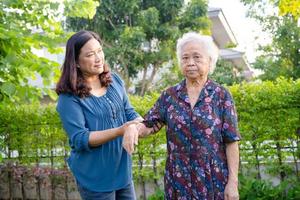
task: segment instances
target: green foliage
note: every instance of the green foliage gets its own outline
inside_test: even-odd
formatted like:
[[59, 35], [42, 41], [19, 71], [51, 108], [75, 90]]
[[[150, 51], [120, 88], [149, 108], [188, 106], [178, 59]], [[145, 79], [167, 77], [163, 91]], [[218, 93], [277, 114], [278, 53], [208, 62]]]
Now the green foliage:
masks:
[[[239, 127], [242, 137], [240, 144], [241, 165], [242, 173], [251, 178], [262, 172], [269, 175], [282, 178], [282, 184], [275, 189], [265, 182], [256, 181], [251, 179], [241, 180], [241, 199], [251, 199], [251, 195], [256, 195], [257, 199], [281, 199], [295, 199], [299, 194], [299, 187], [291, 181], [290, 177], [299, 178], [299, 174], [294, 173], [295, 167], [300, 157], [299, 145], [300, 141], [296, 133], [300, 123], [300, 78], [296, 81], [280, 78], [274, 82], [268, 81], [257, 83], [243, 83], [239, 85], [234, 85], [229, 88], [234, 98], [239, 118]], [[64, 160], [69, 150], [66, 135], [63, 130], [53, 104], [46, 106], [37, 105], [15, 106], [8, 104], [0, 107], [0, 151], [3, 158], [1, 162], [9, 161], [18, 162], [25, 165], [40, 164], [62, 168], [65, 164]], [[156, 182], [162, 178], [166, 156], [166, 141], [165, 128], [158, 133], [140, 140], [137, 150], [133, 155], [133, 172], [135, 180], [141, 183], [148, 181]], [[137, 96], [130, 96], [131, 103], [142, 116], [150, 109], [159, 97], [160, 93], [152, 93], [143, 97]], [[160, 199], [161, 192], [152, 198]], [[258, 169], [262, 164], [264, 168]], [[269, 191], [268, 196], [264, 191]]]
[[[203, 15], [203, 14], [207, 12], [207, 1], [203, 0], [191, 0], [185, 8], [181, 16], [180, 14], [179, 23], [179, 29], [184, 31], [181, 32], [185, 32], [193, 30], [193, 31], [200, 32], [199, 27], [209, 27], [209, 21], [207, 20], [207, 16]], [[206, 31], [208, 30], [203, 30]]]
[[[7, 102], [11, 101], [15, 102], [26, 101], [32, 101], [37, 100], [45, 94], [47, 94], [52, 98], [56, 98], [52, 90], [47, 89], [57, 80], [60, 73], [59, 64], [34, 54], [32, 50], [46, 50], [51, 53], [61, 53], [63, 49], [59, 45], [67, 40], [68, 33], [63, 32], [62, 20], [63, 22], [63, 4], [58, 1], [14, 0], [2, 0], [0, 3], [0, 100]], [[75, 1], [70, 2], [66, 1], [64, 5], [71, 13], [65, 12], [64, 15], [79, 16], [73, 12], [80, 9], [81, 17], [86, 16], [91, 16], [93, 11], [91, 3], [97, 5], [98, 3], [91, 0], [85, 0], [86, 5]], [[35, 80], [39, 74], [43, 80], [43, 85], [39, 88], [30, 86], [29, 80]]]
[[214, 71], [210, 76], [211, 79], [221, 84], [227, 85], [231, 85], [239, 83], [241, 83], [244, 78], [236, 73], [234, 70], [234, 67], [232, 63], [228, 61], [224, 60], [218, 60], [217, 65]]
[[[279, 171], [282, 179], [292, 173], [291, 170], [285, 170], [289, 168], [283, 161], [289, 157], [295, 160], [299, 160], [299, 154], [296, 149], [295, 141], [299, 141], [299, 136], [296, 135], [296, 131], [300, 123], [299, 114], [300, 116], [300, 78], [296, 81], [288, 80], [281, 78], [276, 80], [276, 82], [267, 81], [259, 84], [256, 83], [236, 85], [230, 88], [235, 100], [239, 119], [239, 128], [243, 139], [241, 143], [241, 159], [249, 164], [244, 166], [247, 168], [259, 167], [259, 163], [275, 163], [268, 166], [266, 171], [273, 172], [277, 176]], [[289, 150], [284, 150], [285, 147], [294, 147]], [[246, 149], [251, 149], [250, 151]]]
[[103, 42], [106, 58], [112, 68], [117, 71], [123, 78], [128, 87], [132, 84], [131, 79], [136, 78], [139, 72], [145, 73], [139, 86], [140, 95], [144, 95], [155, 76], [158, 69], [175, 56], [174, 49], [176, 39], [184, 32], [191, 30], [208, 32], [209, 28], [209, 22], [207, 16], [207, 2], [197, 0], [186, 3], [182, 0], [153, 0], [139, 1], [135, 0], [125, 1], [113, 1], [103, 0], [98, 8], [95, 16], [92, 20], [76, 18], [68, 18], [67, 25], [71, 30], [77, 31], [81, 29], [85, 29], [92, 30], [100, 34]]
[[[166, 155], [165, 143], [166, 145], [165, 129], [163, 128], [159, 132], [144, 139], [139, 140], [139, 144], [137, 148], [137, 152], [133, 155], [134, 161], [133, 166], [134, 164], [133, 172], [135, 180], [136, 179], [147, 181], [159, 180], [162, 176], [164, 171], [164, 167]], [[146, 95], [143, 97], [135, 96], [131, 96], [130, 100], [132, 104], [136, 109], [137, 112], [143, 117], [149, 109], [153, 106], [155, 102], [158, 98], [160, 94], [158, 93], [154, 93], [151, 95]], [[153, 160], [156, 164], [154, 166]]]
[[259, 200], [272, 200], [277, 199], [294, 200], [299, 199], [300, 193], [300, 186], [297, 179], [290, 179], [280, 183], [279, 185], [275, 186], [273, 186], [271, 182], [260, 180], [242, 176], [240, 176], [239, 187], [239, 189], [240, 199], [245, 200], [250, 200], [254, 199]]
[[67, 142], [67, 138], [63, 131], [56, 111], [52, 105], [47, 106], [33, 105], [16, 106], [10, 104], [0, 106], [0, 119], [1, 123], [0, 130], [0, 136], [1, 140], [0, 145], [0, 151], [6, 159], [16, 159], [20, 164], [27, 165], [38, 164], [44, 163], [48, 165], [56, 163], [57, 167], [62, 167], [64, 164], [64, 158], [69, 148]]
[[[278, 77], [283, 76], [289, 78], [293, 78], [294, 80], [300, 77], [300, 59], [299, 55], [300, 43], [300, 30], [297, 24], [297, 19], [289, 14], [279, 16], [277, 12], [275, 12], [278, 5], [278, 1], [272, 1], [242, 0], [245, 4], [249, 6], [249, 15], [255, 19], [261, 24], [263, 31], [267, 33], [271, 36], [272, 40], [271, 44], [258, 47], [261, 54], [254, 63], [253, 67], [257, 69], [261, 69], [264, 73], [259, 78], [263, 80], [274, 80]], [[281, 6], [288, 6], [288, 1], [279, 1]], [[289, 1], [291, 3], [290, 6], [296, 5], [296, 2]], [[286, 2], [283, 4], [280, 3]], [[272, 12], [269, 11], [272, 9]]]
[[157, 189], [154, 194], [151, 195], [146, 199], [151, 200], [164, 200], [164, 191], [160, 189]]
[[66, 0], [65, 6], [65, 14], [70, 17], [75, 17], [92, 19], [96, 13], [96, 9], [100, 4], [99, 2], [92, 0], [79, 0], [81, 1]]

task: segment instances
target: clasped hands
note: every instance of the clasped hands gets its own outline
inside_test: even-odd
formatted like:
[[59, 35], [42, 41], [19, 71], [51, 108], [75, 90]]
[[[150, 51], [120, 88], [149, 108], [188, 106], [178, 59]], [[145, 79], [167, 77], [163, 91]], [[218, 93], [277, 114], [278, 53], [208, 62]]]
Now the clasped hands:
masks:
[[135, 146], [136, 145], [138, 144], [138, 140], [141, 133], [140, 132], [145, 125], [142, 123], [138, 123], [136, 124], [132, 124], [128, 125], [125, 129], [125, 131], [123, 135], [123, 147], [130, 155], [134, 152]]
[[134, 152], [135, 146], [136, 145], [138, 144], [139, 137], [144, 137], [152, 133], [159, 131], [162, 126], [162, 124], [155, 124], [153, 128], [149, 128], [144, 125], [146, 124], [139, 122], [141, 121], [134, 121], [136, 122], [131, 122], [126, 125], [125, 125], [124, 129], [123, 140], [123, 147], [130, 155]]

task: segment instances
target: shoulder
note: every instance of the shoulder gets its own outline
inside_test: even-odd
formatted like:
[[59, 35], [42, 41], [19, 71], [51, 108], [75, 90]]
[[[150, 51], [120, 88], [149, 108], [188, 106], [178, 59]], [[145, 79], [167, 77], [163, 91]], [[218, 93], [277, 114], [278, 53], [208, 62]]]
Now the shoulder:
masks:
[[171, 86], [164, 91], [164, 92], [169, 94], [173, 93], [177, 93], [179, 91], [183, 89], [183, 87], [185, 87], [184, 81], [182, 81], [178, 83], [172, 86]]
[[58, 96], [57, 107], [57, 109], [64, 109], [64, 108], [80, 101], [80, 98], [79, 97], [69, 93], [63, 93]]
[[122, 79], [117, 73], [113, 72], [111, 73], [113, 82], [114, 83], [121, 85], [124, 85], [124, 81]]
[[72, 101], [76, 100], [76, 96], [70, 93], [61, 93], [58, 97], [58, 102], [67, 101]]
[[160, 98], [163, 99], [169, 98], [172, 97], [177, 98], [177, 97], [184, 86], [183, 82], [179, 82], [181, 83], [178, 83], [174, 85], [169, 87], [162, 92]]
[[221, 99], [222, 100], [226, 99], [231, 98], [231, 95], [229, 89], [218, 83], [214, 81], [210, 80], [210, 83], [208, 87], [209, 87], [214, 91], [215, 95]]

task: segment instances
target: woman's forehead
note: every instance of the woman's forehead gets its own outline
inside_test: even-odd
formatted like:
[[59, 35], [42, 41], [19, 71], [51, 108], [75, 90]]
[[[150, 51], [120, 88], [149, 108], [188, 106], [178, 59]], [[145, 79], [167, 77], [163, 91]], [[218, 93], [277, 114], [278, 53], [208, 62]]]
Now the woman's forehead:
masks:
[[93, 50], [101, 48], [101, 46], [98, 40], [97, 40], [93, 38], [91, 39], [84, 44], [81, 49], [83, 51], [93, 51]]
[[207, 54], [207, 52], [204, 47], [204, 45], [198, 42], [189, 42], [184, 45], [183, 44], [182, 51], [182, 55], [185, 54], [195, 53], [202, 54]]

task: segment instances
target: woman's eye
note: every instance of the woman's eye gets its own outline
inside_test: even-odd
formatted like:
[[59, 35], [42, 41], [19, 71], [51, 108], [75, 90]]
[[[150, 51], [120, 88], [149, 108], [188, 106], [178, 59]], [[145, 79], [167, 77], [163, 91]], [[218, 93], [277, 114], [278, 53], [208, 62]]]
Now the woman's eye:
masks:
[[92, 54], [88, 54], [87, 57], [90, 57], [94, 55], [95, 54], [90, 53]]

